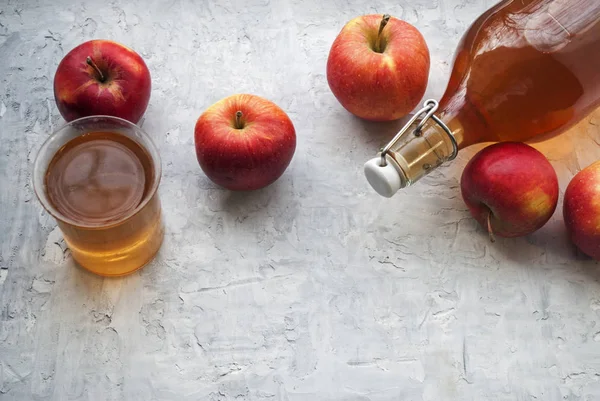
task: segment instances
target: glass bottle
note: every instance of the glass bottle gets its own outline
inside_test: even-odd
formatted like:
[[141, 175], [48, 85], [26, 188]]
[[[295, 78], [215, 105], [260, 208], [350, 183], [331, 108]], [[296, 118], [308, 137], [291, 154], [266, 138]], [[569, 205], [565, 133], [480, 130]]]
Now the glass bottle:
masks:
[[461, 149], [480, 142], [525, 141], [549, 137], [565, 131], [600, 106], [600, 0], [504, 0], [481, 15], [464, 34], [456, 50], [452, 72], [445, 92], [439, 104], [433, 100], [426, 101], [424, 106], [376, 157], [365, 164], [365, 175], [372, 187], [383, 196], [390, 197], [401, 188], [412, 184], [446, 161], [453, 159]]

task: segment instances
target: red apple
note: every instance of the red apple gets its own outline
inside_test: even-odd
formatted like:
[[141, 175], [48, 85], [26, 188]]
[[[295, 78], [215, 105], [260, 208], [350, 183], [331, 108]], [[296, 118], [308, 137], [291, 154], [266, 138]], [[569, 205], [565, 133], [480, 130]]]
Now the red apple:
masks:
[[494, 144], [482, 149], [467, 163], [461, 178], [461, 191], [464, 200], [474, 218], [490, 232], [490, 237], [493, 241], [493, 234], [504, 237], [514, 237], [527, 235], [541, 228], [550, 218], [556, 209], [559, 191], [557, 175], [552, 166], [542, 153], [530, 146], [520, 142], [504, 142]]
[[116, 42], [105, 40], [93, 40], [81, 44], [73, 49], [63, 58], [58, 67], [54, 79], [54, 94], [56, 103], [61, 114], [66, 121], [71, 121], [78, 118], [93, 115], [109, 115], [123, 118], [135, 123], [140, 120], [146, 109], [150, 98], [151, 86], [151, 80], [150, 73], [144, 61], [136, 52]]
[[404, 21], [387, 15], [364, 15], [349, 21], [334, 40], [327, 61], [327, 78], [329, 86], [337, 100], [351, 113], [366, 120], [381, 121], [395, 120], [405, 116], [415, 108], [423, 96], [427, 87], [430, 64], [429, 50], [422, 35], [415, 27]]
[[566, 189], [563, 204], [563, 216], [567, 231], [572, 242], [584, 253], [596, 260], [600, 260], [600, 161], [597, 161], [576, 174], [570, 182]]
[[221, 100], [209, 107], [198, 119], [195, 126], [195, 146], [198, 161], [203, 171], [214, 183], [231, 190], [255, 190], [270, 185], [282, 175], [290, 163], [296, 148], [296, 133], [292, 122], [285, 112], [274, 103], [258, 96], [247, 94], [237, 94]]

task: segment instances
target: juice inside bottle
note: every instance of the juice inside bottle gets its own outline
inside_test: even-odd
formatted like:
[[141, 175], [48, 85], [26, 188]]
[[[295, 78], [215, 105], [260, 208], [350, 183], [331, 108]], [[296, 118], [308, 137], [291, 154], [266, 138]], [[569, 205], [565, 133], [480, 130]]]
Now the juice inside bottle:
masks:
[[[532, 141], [541, 140], [562, 132], [574, 125], [600, 105], [600, 0], [505, 0], [481, 15], [471, 26], [459, 43], [448, 85], [435, 114], [449, 129], [459, 150], [476, 143], [506, 141]], [[455, 156], [455, 149], [449, 136], [438, 123], [429, 118], [420, 131], [406, 135], [392, 146], [386, 156], [399, 176], [399, 181], [394, 177], [391, 192], [415, 182], [437, 166]], [[377, 189], [394, 171], [377, 170], [377, 158], [365, 165], [365, 173], [371, 185]], [[379, 167], [387, 167], [383, 161]], [[391, 185], [388, 180], [383, 187]]]
[[445, 94], [440, 102], [440, 116], [454, 133], [460, 148], [479, 142], [492, 141], [523, 141], [564, 131], [584, 117], [600, 104], [600, 0], [514, 0], [501, 3], [480, 17], [463, 38], [457, 49], [453, 71]]

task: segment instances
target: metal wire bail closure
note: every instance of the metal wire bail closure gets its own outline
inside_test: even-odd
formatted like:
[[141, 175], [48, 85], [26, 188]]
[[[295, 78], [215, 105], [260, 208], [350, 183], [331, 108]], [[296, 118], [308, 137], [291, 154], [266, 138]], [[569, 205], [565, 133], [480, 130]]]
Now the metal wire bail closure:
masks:
[[422, 128], [430, 118], [440, 126], [447, 135], [452, 143], [453, 151], [447, 160], [449, 161], [455, 159], [458, 153], [458, 145], [454, 136], [448, 127], [434, 114], [438, 110], [439, 103], [433, 99], [425, 100], [424, 107], [417, 111], [405, 125], [400, 130], [389, 143], [385, 146], [381, 152], [381, 166], [387, 166], [386, 156], [390, 150], [404, 135], [417, 120], [422, 118], [412, 132], [416, 136], [420, 136]]

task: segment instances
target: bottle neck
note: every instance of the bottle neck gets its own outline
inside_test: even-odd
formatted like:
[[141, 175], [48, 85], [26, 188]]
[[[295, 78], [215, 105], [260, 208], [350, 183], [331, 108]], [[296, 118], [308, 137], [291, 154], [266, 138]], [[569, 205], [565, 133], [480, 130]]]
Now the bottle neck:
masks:
[[450, 101], [446, 100], [444, 107], [438, 111], [438, 104], [434, 101], [425, 101], [425, 107], [417, 112], [409, 122], [410, 126], [403, 127], [396, 136], [379, 154], [376, 158], [372, 159], [365, 164], [365, 174], [372, 187], [380, 194], [389, 198], [398, 190], [413, 184], [433, 171], [442, 164], [455, 158], [459, 150], [477, 142], [481, 141], [480, 132], [486, 132], [475, 124], [465, 126], [463, 122], [478, 122], [474, 119], [462, 120], [471, 109], [460, 96], [453, 96]]
[[391, 148], [386, 157], [391, 158], [401, 177], [403, 183], [402, 187], [411, 185], [434, 170], [445, 162], [455, 157], [458, 149], [457, 144], [454, 144], [452, 139], [443, 127], [430, 117], [425, 123], [419, 132], [412, 129], [399, 141]]
[[480, 142], [485, 141], [491, 134], [483, 118], [471, 102], [466, 99], [466, 91], [463, 89], [449, 87], [440, 101], [439, 110], [436, 114], [445, 125], [449, 128], [457, 142], [459, 150]]

